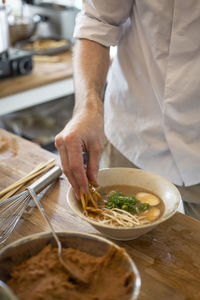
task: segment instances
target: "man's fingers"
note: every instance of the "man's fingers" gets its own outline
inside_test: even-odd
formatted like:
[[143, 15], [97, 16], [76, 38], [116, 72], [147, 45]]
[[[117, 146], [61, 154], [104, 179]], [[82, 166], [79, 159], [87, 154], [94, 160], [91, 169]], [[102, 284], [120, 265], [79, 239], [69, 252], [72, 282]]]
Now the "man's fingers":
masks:
[[103, 149], [101, 145], [97, 145], [96, 147], [94, 146], [90, 149], [89, 150], [88, 155], [87, 172], [87, 176], [89, 180], [97, 182], [97, 176], [99, 168], [99, 163], [101, 155]]
[[68, 179], [70, 183], [72, 186], [77, 198], [79, 199], [80, 197], [80, 188], [74, 177], [73, 173], [71, 171], [69, 166], [67, 150], [66, 149], [62, 136], [57, 136], [55, 140], [55, 145], [57, 149], [59, 152], [62, 166], [63, 170], [63, 172]]
[[65, 143], [67, 150], [68, 156], [68, 160], [69, 168], [73, 174], [73, 176], [75, 179], [80, 189], [83, 193], [87, 193], [88, 191], [88, 181], [85, 170], [84, 165], [82, 151], [82, 145], [78, 143], [75, 141], [70, 140], [69, 142], [68, 139], [66, 143]]

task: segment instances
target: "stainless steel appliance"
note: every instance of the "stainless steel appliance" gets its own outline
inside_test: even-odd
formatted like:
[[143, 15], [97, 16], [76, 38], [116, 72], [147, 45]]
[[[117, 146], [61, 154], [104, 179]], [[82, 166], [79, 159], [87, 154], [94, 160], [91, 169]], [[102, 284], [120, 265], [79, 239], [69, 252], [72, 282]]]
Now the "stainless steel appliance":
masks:
[[2, 78], [15, 75], [20, 75], [29, 73], [32, 69], [32, 55], [25, 51], [20, 51], [16, 49], [9, 48], [10, 41], [9, 34], [8, 17], [8, 13], [5, 4], [0, 3], [0, 78]]
[[32, 37], [35, 33], [38, 25], [40, 22], [46, 22], [46, 18], [44, 18], [38, 15], [36, 15], [32, 17], [24, 17], [23, 13], [22, 15], [18, 16], [10, 15], [8, 19], [10, 36], [10, 42], [13, 46], [16, 42], [23, 40], [27, 40]]
[[71, 41], [73, 40], [73, 31], [74, 29], [76, 16], [79, 11], [79, 9], [75, 7], [56, 4], [53, 3], [43, 2], [39, 0], [24, 0], [24, 6], [23, 10], [24, 12], [24, 16], [30, 17], [34, 17], [35, 15], [39, 15], [46, 18], [47, 22], [42, 22], [38, 24], [35, 34], [37, 36], [46, 38], [47, 37], [55, 37], [60, 38], [67, 39]]

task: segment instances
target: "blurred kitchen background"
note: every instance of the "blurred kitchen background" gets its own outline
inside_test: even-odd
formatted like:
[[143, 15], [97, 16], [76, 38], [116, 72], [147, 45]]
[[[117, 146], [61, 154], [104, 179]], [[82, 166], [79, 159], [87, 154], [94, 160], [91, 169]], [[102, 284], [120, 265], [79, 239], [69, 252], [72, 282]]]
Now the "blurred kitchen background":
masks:
[[57, 152], [54, 145], [54, 137], [64, 126], [71, 117], [74, 104], [74, 95], [73, 80], [72, 61], [73, 33], [76, 17], [81, 8], [81, 1], [53, 0], [44, 1], [40, 0], [6, 0], [6, 4], [0, 4], [0, 127], [4, 128], [16, 134], [32, 141], [53, 152]]

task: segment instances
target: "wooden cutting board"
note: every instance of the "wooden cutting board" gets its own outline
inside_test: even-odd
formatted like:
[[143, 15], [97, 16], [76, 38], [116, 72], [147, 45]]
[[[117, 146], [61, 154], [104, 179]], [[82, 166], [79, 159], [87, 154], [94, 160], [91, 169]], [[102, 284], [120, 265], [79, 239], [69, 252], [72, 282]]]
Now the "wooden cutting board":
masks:
[[2, 190], [19, 179], [26, 175], [42, 162], [46, 162], [53, 157], [51, 153], [46, 151], [42, 149], [37, 145], [25, 140], [20, 138], [15, 135], [8, 132], [0, 128], [0, 190]]

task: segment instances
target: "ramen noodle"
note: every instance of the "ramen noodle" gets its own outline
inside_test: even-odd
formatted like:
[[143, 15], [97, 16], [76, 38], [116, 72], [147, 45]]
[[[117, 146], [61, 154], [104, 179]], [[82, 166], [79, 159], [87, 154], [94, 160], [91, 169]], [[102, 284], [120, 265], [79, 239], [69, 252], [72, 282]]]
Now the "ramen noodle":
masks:
[[164, 210], [164, 204], [162, 200], [156, 195], [152, 194], [152, 192], [137, 187], [125, 185], [116, 185], [97, 188], [96, 183], [90, 181], [89, 186], [89, 191], [86, 195], [81, 192], [81, 201], [84, 215], [95, 220], [102, 224], [113, 226], [127, 227], [136, 226], [147, 224], [152, 222], [156, 220], [163, 214]]

